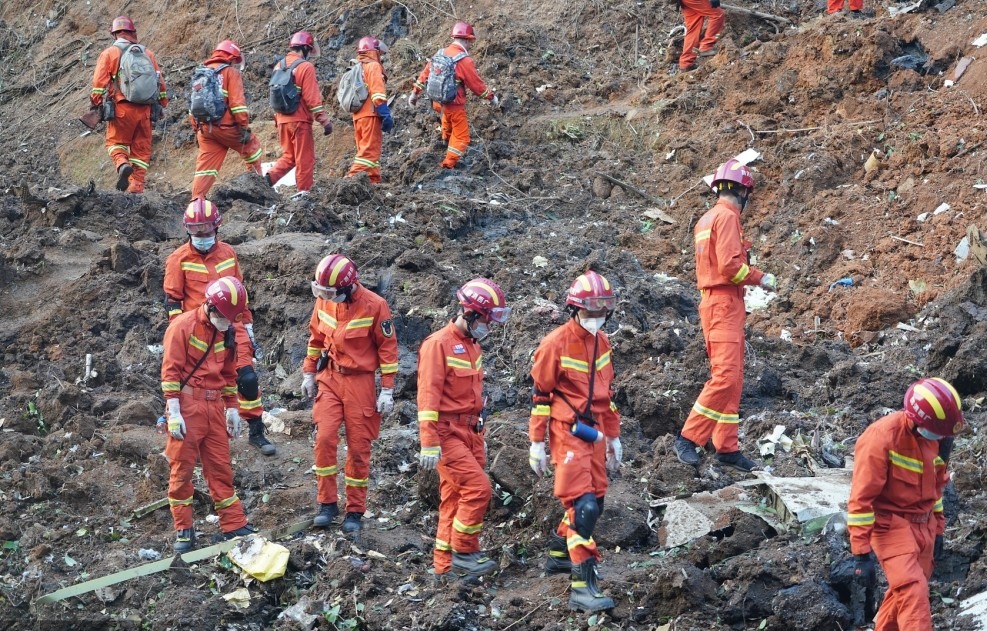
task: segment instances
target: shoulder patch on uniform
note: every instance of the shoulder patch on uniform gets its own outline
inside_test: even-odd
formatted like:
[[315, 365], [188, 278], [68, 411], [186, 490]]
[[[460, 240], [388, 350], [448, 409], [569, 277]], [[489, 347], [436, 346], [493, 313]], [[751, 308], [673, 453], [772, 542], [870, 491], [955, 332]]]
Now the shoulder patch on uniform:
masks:
[[461, 344], [456, 344], [453, 348], [454, 355], [455, 354], [465, 354], [466, 352], [465, 347]]
[[394, 333], [393, 322], [389, 319], [381, 322], [380, 325], [383, 335], [388, 338], [392, 337]]

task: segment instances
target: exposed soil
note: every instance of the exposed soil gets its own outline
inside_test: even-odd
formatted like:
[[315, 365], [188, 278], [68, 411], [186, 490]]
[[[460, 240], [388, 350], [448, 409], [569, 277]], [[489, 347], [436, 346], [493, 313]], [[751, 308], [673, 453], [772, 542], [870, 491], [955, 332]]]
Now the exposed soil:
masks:
[[[958, 439], [952, 462], [955, 492], [948, 499], [947, 554], [932, 583], [935, 628], [970, 629], [970, 619], [957, 616], [959, 599], [986, 590], [983, 401], [987, 388], [987, 269], [952, 254], [971, 224], [987, 227], [983, 184], [987, 62], [976, 58], [953, 88], [944, 86], [961, 56], [981, 56], [971, 41], [987, 30], [987, 6], [976, 0], [960, 0], [943, 13], [926, 1], [912, 13], [891, 17], [884, 2], [868, 5], [875, 17], [820, 16], [814, 0], [737, 0], [739, 6], [786, 17], [795, 28], [729, 11], [720, 53], [688, 75], [674, 71], [681, 42], [668, 35], [682, 20], [673, 2], [523, 1], [298, 4], [48, 0], [0, 6], [0, 512], [0, 620], [7, 628], [299, 628], [278, 614], [302, 601], [324, 629], [749, 629], [822, 631], [850, 628], [846, 535], [776, 530], [754, 515], [732, 511], [710, 536], [673, 551], [662, 548], [651, 500], [724, 488], [741, 477], [706, 461], [698, 472], [677, 462], [670, 444], [709, 373], [697, 313], [691, 226], [713, 200], [700, 178], [733, 154], [755, 147], [757, 191], [742, 220], [757, 263], [782, 281], [777, 298], [750, 316], [741, 430], [744, 451], [756, 457], [756, 441], [782, 423], [816, 450], [778, 454], [770, 466], [776, 475], [809, 476], [823, 455], [847, 456], [865, 425], [894, 408], [916, 374], [950, 378], [963, 396], [973, 430]], [[499, 109], [469, 101], [474, 140], [459, 169], [442, 173], [435, 115], [395, 100], [395, 131], [384, 138], [383, 185], [342, 178], [354, 154], [349, 118], [337, 112], [335, 134], [317, 138], [316, 190], [305, 203], [272, 192], [230, 156], [211, 195], [225, 213], [220, 237], [237, 246], [265, 355], [260, 368], [266, 410], [277, 409], [288, 433], [273, 435], [279, 454], [265, 459], [242, 439], [233, 442], [235, 484], [253, 523], [266, 529], [312, 517], [315, 504], [309, 406], [299, 393], [311, 301], [307, 278], [322, 255], [344, 250], [392, 306], [401, 352], [395, 407], [375, 446], [367, 526], [359, 540], [347, 541], [335, 530], [306, 532], [285, 542], [292, 556], [284, 579], [249, 583], [250, 606], [238, 610], [222, 598], [244, 581], [218, 560], [172, 570], [43, 607], [31, 601], [64, 586], [142, 564], [138, 549], [171, 554], [173, 522], [165, 509], [133, 520], [133, 510], [166, 495], [168, 469], [154, 422], [161, 411], [159, 346], [167, 323], [161, 289], [164, 259], [185, 237], [179, 219], [188, 199], [196, 147], [183, 110], [190, 72], [218, 40], [233, 36], [246, 50], [248, 99], [269, 162], [280, 153], [265, 93], [268, 72], [292, 31], [307, 27], [323, 44], [317, 70], [327, 101], [360, 36], [373, 33], [388, 43], [389, 91], [404, 95], [427, 57], [443, 43], [454, 14], [477, 25], [477, 68], [503, 97]], [[548, 480], [535, 482], [526, 464], [530, 355], [543, 335], [562, 320], [561, 299], [572, 278], [591, 264], [617, 287], [620, 303], [610, 323], [626, 460], [613, 481], [596, 537], [604, 552], [603, 585], [618, 603], [610, 613], [590, 617], [567, 609], [568, 578], [540, 571], [548, 533], [562, 514]], [[491, 404], [489, 473], [496, 486], [482, 540], [502, 570], [479, 584], [436, 585], [429, 574], [437, 504], [436, 480], [417, 469], [415, 357], [420, 342], [454, 312], [454, 288], [477, 274], [503, 285], [516, 314], [484, 347]], [[81, 135], [94, 59], [110, 40], [105, 28], [120, 10], [129, 13], [166, 72], [173, 100], [157, 129], [146, 195], [117, 194], [101, 133]], [[205, 493], [196, 500], [196, 527], [207, 537], [216, 532]], [[643, 214], [657, 208], [673, 218], [671, 225]], [[646, 200], [601, 173], [645, 191]], [[874, 153], [880, 167], [865, 173], [864, 162]]]

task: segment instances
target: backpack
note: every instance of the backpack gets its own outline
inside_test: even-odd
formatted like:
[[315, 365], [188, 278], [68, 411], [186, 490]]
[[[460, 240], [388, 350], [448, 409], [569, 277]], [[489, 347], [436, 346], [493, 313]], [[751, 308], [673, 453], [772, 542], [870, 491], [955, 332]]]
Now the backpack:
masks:
[[115, 43], [122, 51], [118, 70], [115, 78], [117, 90], [122, 94], [125, 100], [137, 104], [153, 104], [159, 100], [159, 78], [158, 73], [142, 45], [128, 43], [123, 45]]
[[459, 87], [456, 82], [455, 75], [455, 65], [461, 60], [469, 55], [465, 52], [461, 52], [453, 57], [447, 56], [441, 48], [431, 60], [430, 73], [426, 83], [425, 92], [431, 100], [441, 103], [449, 103], [455, 100]]
[[351, 67], [342, 75], [337, 92], [337, 100], [342, 108], [352, 113], [357, 112], [365, 102], [370, 94], [363, 75], [363, 64], [357, 60], [351, 60]]
[[269, 83], [270, 95], [270, 105], [275, 112], [283, 114], [292, 114], [296, 112], [301, 102], [301, 92], [295, 84], [293, 74], [294, 69], [306, 60], [299, 59], [292, 63], [290, 67], [286, 65], [286, 57], [275, 68]]
[[222, 119], [227, 109], [227, 100], [223, 93], [221, 71], [231, 64], [222, 64], [215, 68], [204, 66], [197, 67], [194, 71], [191, 78], [191, 89], [189, 97], [189, 114], [199, 123], [215, 123]]

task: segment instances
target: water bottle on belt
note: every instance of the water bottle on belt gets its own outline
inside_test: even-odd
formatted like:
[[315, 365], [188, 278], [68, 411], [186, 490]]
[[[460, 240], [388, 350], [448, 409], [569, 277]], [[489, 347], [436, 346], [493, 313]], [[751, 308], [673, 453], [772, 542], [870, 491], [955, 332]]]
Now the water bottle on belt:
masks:
[[156, 422], [156, 430], [158, 434], [165, 434], [167, 430], [167, 423], [165, 417], [163, 416], [159, 416]]

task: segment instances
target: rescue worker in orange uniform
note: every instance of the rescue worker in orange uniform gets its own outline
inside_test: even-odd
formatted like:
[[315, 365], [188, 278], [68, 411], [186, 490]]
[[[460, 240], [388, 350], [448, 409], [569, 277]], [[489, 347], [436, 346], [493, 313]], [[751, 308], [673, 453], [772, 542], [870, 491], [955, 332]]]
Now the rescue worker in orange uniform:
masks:
[[[455, 64], [455, 76], [459, 88], [453, 102], [442, 104], [433, 101], [432, 108], [441, 114], [441, 131], [443, 141], [448, 141], [447, 154], [440, 164], [442, 168], [452, 169], [465, 153], [470, 142], [469, 124], [465, 109], [466, 89], [495, 106], [499, 104], [499, 97], [487, 87], [479, 75], [473, 60], [468, 53], [468, 47], [475, 38], [474, 28], [466, 22], [457, 22], [451, 29], [452, 44], [444, 49], [444, 54], [452, 58], [462, 55], [461, 59]], [[419, 75], [409, 96], [409, 105], [415, 106], [421, 93], [425, 88], [431, 69], [431, 60]]]
[[484, 400], [482, 392], [484, 374], [481, 341], [488, 336], [493, 323], [504, 324], [512, 313], [502, 289], [492, 281], [483, 277], [470, 280], [456, 291], [461, 311], [445, 327], [427, 337], [419, 348], [418, 369], [418, 420], [421, 449], [419, 463], [424, 470], [437, 470], [439, 477], [440, 506], [433, 555], [435, 579], [444, 580], [451, 572], [471, 576], [485, 575], [497, 569], [496, 563], [480, 550], [479, 540], [484, 518], [492, 493], [490, 481], [484, 469], [486, 461], [486, 446], [482, 415]]
[[942, 551], [945, 524], [942, 495], [949, 478], [945, 461], [939, 456], [940, 441], [958, 434], [964, 427], [961, 399], [953, 386], [940, 378], [923, 378], [909, 386], [904, 398], [904, 408], [872, 423], [857, 440], [847, 519], [851, 551], [855, 556], [855, 574], [871, 589], [877, 584], [872, 550], [885, 571], [889, 586], [876, 617], [874, 631], [933, 631], [928, 580]]
[[850, 15], [851, 17], [858, 18], [864, 17], [862, 12], [863, 6], [863, 0], [827, 0], [827, 13], [830, 14], [837, 13], [843, 10], [845, 4], [849, 4]]
[[387, 78], [381, 63], [381, 55], [388, 53], [388, 46], [373, 37], [364, 37], [359, 42], [357, 48], [358, 53], [357, 60], [362, 65], [363, 79], [369, 94], [367, 99], [358, 111], [352, 114], [354, 126], [356, 153], [353, 164], [345, 177], [353, 176], [363, 171], [367, 172], [370, 182], [381, 183], [380, 162], [382, 146], [382, 133], [390, 133], [395, 125], [387, 103], [386, 86]]
[[[724, 11], [720, 6], [720, 0], [679, 0], [679, 6], [683, 14], [686, 32], [679, 61], [679, 68], [684, 71], [695, 70], [697, 57], [710, 57], [715, 56], [720, 35], [724, 27], [725, 21]], [[703, 35], [704, 22], [707, 26]]]
[[230, 149], [238, 152], [245, 162], [247, 170], [261, 175], [262, 148], [259, 139], [249, 130], [249, 113], [244, 92], [242, 73], [244, 61], [239, 47], [233, 40], [224, 40], [218, 44], [210, 57], [202, 64], [217, 70], [228, 107], [220, 121], [212, 123], [198, 123], [190, 114], [190, 121], [196, 133], [198, 151], [192, 188], [192, 198], [206, 198]]
[[293, 33], [289, 43], [289, 54], [279, 63], [288, 68], [300, 61], [293, 71], [294, 82], [300, 91], [301, 101], [297, 110], [291, 114], [275, 112], [275, 121], [283, 154], [264, 177], [271, 187], [292, 169], [296, 169], [295, 179], [298, 192], [292, 198], [302, 198], [308, 195], [314, 183], [314, 166], [315, 162], [314, 143], [312, 128], [313, 120], [322, 126], [324, 135], [330, 135], [333, 130], [333, 124], [325, 111], [314, 65], [308, 60], [319, 57], [320, 51], [318, 45], [312, 35], [304, 31]]
[[[105, 145], [114, 164], [117, 175], [116, 190], [143, 194], [146, 176], [152, 152], [152, 111], [153, 105], [126, 101], [117, 81], [123, 51], [138, 42], [135, 24], [127, 16], [119, 16], [113, 20], [110, 32], [116, 39], [114, 44], [102, 51], [97, 61], [93, 78], [90, 99], [93, 106], [101, 107], [106, 99], [112, 99], [115, 113], [113, 118], [107, 121]], [[145, 48], [146, 54], [157, 73], [158, 93], [157, 106], [163, 109], [168, 103], [165, 81], [153, 53]]]
[[614, 601], [603, 594], [598, 585], [596, 567], [601, 556], [591, 535], [604, 508], [604, 499], [608, 486], [607, 470], [616, 471], [622, 459], [619, 415], [612, 399], [613, 370], [609, 338], [602, 329], [617, 303], [613, 288], [605, 277], [591, 270], [576, 278], [569, 288], [566, 303], [571, 319], [547, 335], [536, 350], [531, 374], [533, 382], [531, 415], [529, 421], [529, 462], [536, 475], [543, 476], [547, 469], [545, 439], [547, 430], [552, 463], [555, 467], [554, 492], [565, 508], [565, 514], [551, 537], [545, 569], [550, 573], [571, 573], [570, 608], [574, 610], [599, 611], [614, 608]]
[[[197, 199], [189, 204], [183, 217], [183, 223], [189, 235], [189, 241], [175, 250], [166, 260], [164, 280], [165, 306], [170, 321], [185, 312], [193, 311], [204, 303], [206, 287], [221, 277], [232, 277], [243, 283], [243, 277], [235, 251], [229, 244], [218, 240], [218, 230], [222, 217], [216, 205], [205, 199]], [[236, 344], [235, 363], [239, 413], [249, 426], [249, 442], [266, 455], [274, 455], [277, 449], [264, 435], [262, 399], [253, 360], [263, 354], [255, 339], [252, 316], [249, 306], [244, 306], [241, 317], [233, 322], [233, 333]]]
[[[393, 389], [398, 366], [397, 342], [389, 308], [385, 300], [360, 284], [357, 268], [349, 258], [340, 254], [324, 257], [316, 268], [311, 290], [316, 299], [309, 326], [310, 334], [303, 372], [302, 395], [314, 399], [313, 420], [316, 431], [314, 472], [316, 476], [320, 510], [314, 520], [316, 527], [328, 527], [338, 514], [337, 465], [337, 449], [340, 427], [344, 426], [347, 446], [345, 465], [346, 512], [341, 529], [345, 534], [361, 531], [369, 480], [372, 441], [378, 438], [382, 414], [389, 414], [393, 408]], [[375, 373], [379, 368], [381, 388], [376, 394]]]
[[697, 449], [712, 439], [718, 462], [744, 472], [752, 471], [757, 466], [740, 452], [738, 440], [739, 410], [743, 381], [745, 304], [744, 299], [745, 285], [758, 285], [767, 290], [773, 290], [778, 286], [775, 276], [749, 265], [748, 252], [751, 243], [744, 241], [739, 218], [753, 191], [754, 181], [751, 171], [736, 159], [730, 159], [716, 170], [712, 185], [718, 196], [718, 202], [700, 218], [694, 230], [697, 284], [702, 295], [699, 312], [707, 352], [711, 366], [711, 378], [706, 382], [674, 444], [678, 459], [685, 464], [698, 465], [700, 459]]
[[165, 452], [171, 467], [168, 497], [177, 535], [174, 550], [180, 554], [193, 548], [196, 539], [193, 524], [193, 471], [197, 460], [201, 460], [202, 468], [225, 540], [256, 532], [249, 524], [241, 502], [234, 490], [229, 445], [229, 440], [239, 435], [241, 422], [237, 409], [235, 377], [235, 353], [229, 348], [233, 341], [232, 323], [238, 321], [246, 308], [247, 294], [241, 282], [232, 276], [213, 281], [207, 288], [201, 305], [180, 315], [170, 322], [164, 337], [164, 353], [161, 371], [161, 386], [166, 400], [168, 437]]

